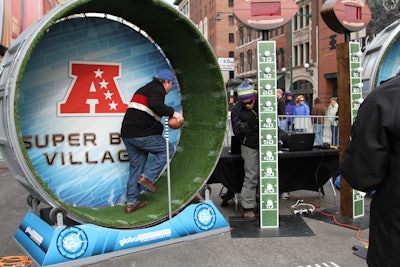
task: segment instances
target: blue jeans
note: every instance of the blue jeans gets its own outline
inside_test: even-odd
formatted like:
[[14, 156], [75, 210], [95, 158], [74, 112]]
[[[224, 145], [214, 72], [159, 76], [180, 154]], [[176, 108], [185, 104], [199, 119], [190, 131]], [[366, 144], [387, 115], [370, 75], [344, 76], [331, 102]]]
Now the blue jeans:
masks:
[[315, 135], [315, 144], [318, 145], [322, 145], [323, 143], [323, 137], [324, 125], [319, 123], [314, 123], [313, 128]]
[[287, 131], [287, 119], [281, 119], [279, 120], [279, 124], [278, 126], [281, 130], [286, 131]]
[[[134, 205], [140, 202], [138, 198], [139, 198], [141, 187], [137, 182], [141, 175], [154, 183], [163, 170], [167, 163], [166, 144], [166, 139], [161, 135], [152, 135], [150, 136], [131, 138], [124, 138], [122, 139], [127, 149], [130, 161], [129, 170], [129, 178], [127, 184], [127, 205]], [[175, 149], [173, 145], [169, 142], [169, 153], [171, 159]], [[149, 154], [152, 154], [153, 158], [149, 158]]]
[[287, 130], [285, 131], [294, 131], [294, 124], [292, 120], [288, 119], [287, 120]]
[[338, 133], [339, 135], [338, 127], [340, 126], [332, 126], [331, 124], [331, 134], [332, 132], [331, 145], [333, 146], [337, 146], [339, 145], [338, 140]]

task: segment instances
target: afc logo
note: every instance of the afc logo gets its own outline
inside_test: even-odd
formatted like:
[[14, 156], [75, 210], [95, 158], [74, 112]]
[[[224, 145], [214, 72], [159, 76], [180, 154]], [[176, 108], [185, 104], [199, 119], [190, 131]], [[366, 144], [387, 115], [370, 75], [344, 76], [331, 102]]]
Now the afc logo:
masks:
[[58, 103], [57, 108], [57, 116], [118, 116], [124, 114], [128, 105], [123, 101], [117, 84], [115, 79], [120, 78], [121, 64], [115, 63], [106, 63], [84, 62], [71, 61], [69, 65], [69, 75], [73, 80], [63, 101]]

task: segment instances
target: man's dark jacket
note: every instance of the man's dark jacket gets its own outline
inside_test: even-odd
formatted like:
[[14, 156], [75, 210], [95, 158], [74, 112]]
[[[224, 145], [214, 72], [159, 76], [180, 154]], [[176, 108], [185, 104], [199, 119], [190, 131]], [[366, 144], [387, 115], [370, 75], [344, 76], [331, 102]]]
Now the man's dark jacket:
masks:
[[286, 115], [286, 102], [284, 98], [283, 97], [277, 100], [278, 115]]
[[342, 177], [355, 189], [365, 192], [376, 190], [371, 203], [369, 241], [367, 260], [369, 266], [400, 266], [400, 75], [385, 82], [369, 94], [361, 105], [352, 128], [351, 140], [348, 144], [341, 160], [340, 169]]
[[234, 135], [239, 138], [241, 142], [241, 144], [254, 149], [258, 149], [259, 145], [259, 141], [258, 112], [257, 103], [255, 103], [253, 108], [251, 111], [243, 106], [239, 100], [234, 106], [231, 113], [231, 119]]
[[[147, 84], [136, 91], [132, 98], [123, 120], [121, 130], [121, 138], [143, 137], [158, 134], [162, 134], [163, 130], [163, 124], [155, 117], [144, 111], [147, 108], [155, 113], [157, 117], [167, 116], [169, 117], [173, 115], [174, 111], [172, 107], [167, 106], [164, 102], [166, 94], [165, 89], [162, 84], [158, 79], [153, 79], [153, 81]], [[131, 106], [141, 107], [143, 109], [134, 108]]]

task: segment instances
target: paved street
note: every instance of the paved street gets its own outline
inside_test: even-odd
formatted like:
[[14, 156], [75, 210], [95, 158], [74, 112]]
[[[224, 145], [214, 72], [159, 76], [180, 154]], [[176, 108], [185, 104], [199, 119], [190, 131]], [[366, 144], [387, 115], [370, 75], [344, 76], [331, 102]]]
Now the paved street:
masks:
[[[236, 215], [234, 202], [230, 201], [228, 207], [220, 207], [221, 201], [219, 195], [222, 185], [213, 183], [211, 198], [227, 220], [231, 219], [231, 231], [209, 236], [203, 238], [186, 241], [116, 257], [92, 264], [89, 266], [133, 266], [137, 267], [156, 266], [294, 266], [349, 266], [356, 267], [367, 266], [364, 259], [353, 254], [353, 246], [364, 246], [362, 242], [356, 239], [356, 231], [332, 224], [330, 218], [319, 219], [315, 211], [309, 218], [302, 215], [291, 215], [293, 209], [289, 206], [294, 204], [298, 197], [320, 205], [321, 209], [338, 210], [339, 196], [335, 199], [329, 183], [324, 186], [326, 197], [319, 198], [318, 192], [306, 191], [291, 192], [290, 200], [280, 200], [281, 225], [287, 223], [279, 228], [271, 231], [261, 231], [256, 227], [256, 234], [251, 237], [236, 237], [243, 229], [243, 224], [235, 224]], [[1, 234], [0, 243], [0, 256], [25, 255], [23, 251], [12, 237], [29, 208], [26, 201], [29, 194], [11, 175], [3, 160], [0, 157], [0, 177], [1, 181], [0, 208], [0, 230]], [[361, 224], [368, 220], [369, 208], [369, 199], [366, 199], [366, 216], [361, 220]], [[368, 228], [361, 231], [361, 238], [368, 239]], [[293, 219], [297, 220], [295, 224], [289, 222]], [[257, 233], [262, 236], [257, 238]]]

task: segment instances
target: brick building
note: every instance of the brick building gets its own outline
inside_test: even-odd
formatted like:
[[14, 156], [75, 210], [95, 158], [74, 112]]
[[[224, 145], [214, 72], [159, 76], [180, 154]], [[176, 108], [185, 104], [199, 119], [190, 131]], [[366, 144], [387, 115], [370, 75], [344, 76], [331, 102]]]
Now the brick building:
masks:
[[[344, 42], [344, 35], [333, 32], [325, 23], [320, 15], [320, 11], [325, 0], [294, 0], [299, 7], [297, 13], [290, 22], [279, 28], [267, 32], [267, 39], [276, 41], [277, 65], [278, 80], [276, 85], [280, 88], [293, 91], [294, 94], [303, 94], [310, 105], [314, 98], [319, 96], [323, 103], [328, 104], [330, 97], [337, 95], [336, 44]], [[263, 40], [263, 34], [258, 30], [247, 27], [239, 23], [233, 16], [234, 0], [177, 0], [173, 3], [196, 24], [209, 42], [218, 58], [234, 57], [235, 66], [234, 71], [223, 72], [224, 80], [234, 79], [250, 79], [257, 82], [257, 62], [256, 47], [257, 41]], [[361, 33], [353, 33], [351, 37], [358, 39], [366, 35]]]

